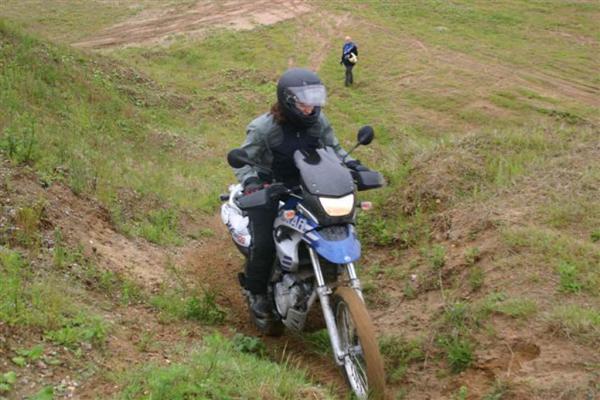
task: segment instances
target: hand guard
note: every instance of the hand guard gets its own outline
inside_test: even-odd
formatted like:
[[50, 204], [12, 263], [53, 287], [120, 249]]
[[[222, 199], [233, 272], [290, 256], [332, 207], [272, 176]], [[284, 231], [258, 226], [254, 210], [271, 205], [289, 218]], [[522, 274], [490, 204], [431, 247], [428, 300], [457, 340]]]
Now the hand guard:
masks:
[[244, 189], [243, 191], [244, 195], [248, 195], [264, 188], [266, 184], [262, 182], [259, 178], [253, 177], [247, 179], [244, 183]]
[[354, 171], [370, 171], [370, 169], [362, 165], [359, 160], [350, 160], [345, 163], [346, 167]]

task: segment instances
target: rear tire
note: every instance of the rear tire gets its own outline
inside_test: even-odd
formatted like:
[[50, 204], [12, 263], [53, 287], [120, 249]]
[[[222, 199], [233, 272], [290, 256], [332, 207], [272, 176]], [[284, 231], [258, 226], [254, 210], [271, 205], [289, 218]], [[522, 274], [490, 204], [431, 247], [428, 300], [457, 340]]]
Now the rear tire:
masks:
[[383, 360], [380, 353], [374, 327], [365, 305], [354, 289], [346, 287], [338, 287], [333, 295], [334, 315], [340, 339], [340, 345], [343, 352], [351, 354], [346, 359], [342, 367], [349, 384], [359, 399], [374, 399], [383, 400], [385, 396], [385, 377]]

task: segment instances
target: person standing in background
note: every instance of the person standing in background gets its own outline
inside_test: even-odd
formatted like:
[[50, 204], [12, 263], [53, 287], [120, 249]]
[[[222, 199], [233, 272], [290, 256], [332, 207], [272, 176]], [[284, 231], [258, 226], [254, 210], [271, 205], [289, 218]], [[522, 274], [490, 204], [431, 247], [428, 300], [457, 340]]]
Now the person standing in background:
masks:
[[352, 40], [350, 36], [346, 36], [341, 58], [340, 63], [345, 66], [345, 86], [349, 86], [353, 84], [353, 75], [352, 70], [357, 62], [358, 50], [356, 44]]

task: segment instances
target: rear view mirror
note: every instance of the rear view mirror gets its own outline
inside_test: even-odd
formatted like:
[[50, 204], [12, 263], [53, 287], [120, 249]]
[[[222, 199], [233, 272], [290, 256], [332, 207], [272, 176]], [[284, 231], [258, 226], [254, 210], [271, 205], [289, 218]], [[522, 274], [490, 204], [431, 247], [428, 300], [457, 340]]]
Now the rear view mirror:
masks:
[[359, 144], [363, 145], [367, 145], [371, 143], [374, 138], [374, 131], [372, 127], [368, 125], [365, 125], [359, 129], [357, 136], [357, 140]]
[[254, 165], [254, 163], [249, 159], [246, 151], [242, 149], [237, 148], [230, 151], [227, 156], [227, 160], [230, 166], [234, 168], [241, 168], [247, 165]]

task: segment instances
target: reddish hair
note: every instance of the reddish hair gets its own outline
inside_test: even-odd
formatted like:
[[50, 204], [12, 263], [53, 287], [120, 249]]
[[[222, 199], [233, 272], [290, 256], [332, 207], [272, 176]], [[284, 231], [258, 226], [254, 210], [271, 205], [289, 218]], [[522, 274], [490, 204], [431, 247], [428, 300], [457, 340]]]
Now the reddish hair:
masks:
[[270, 114], [272, 115], [274, 120], [280, 125], [282, 125], [286, 122], [286, 118], [278, 102], [275, 102], [272, 106], [270, 110]]

